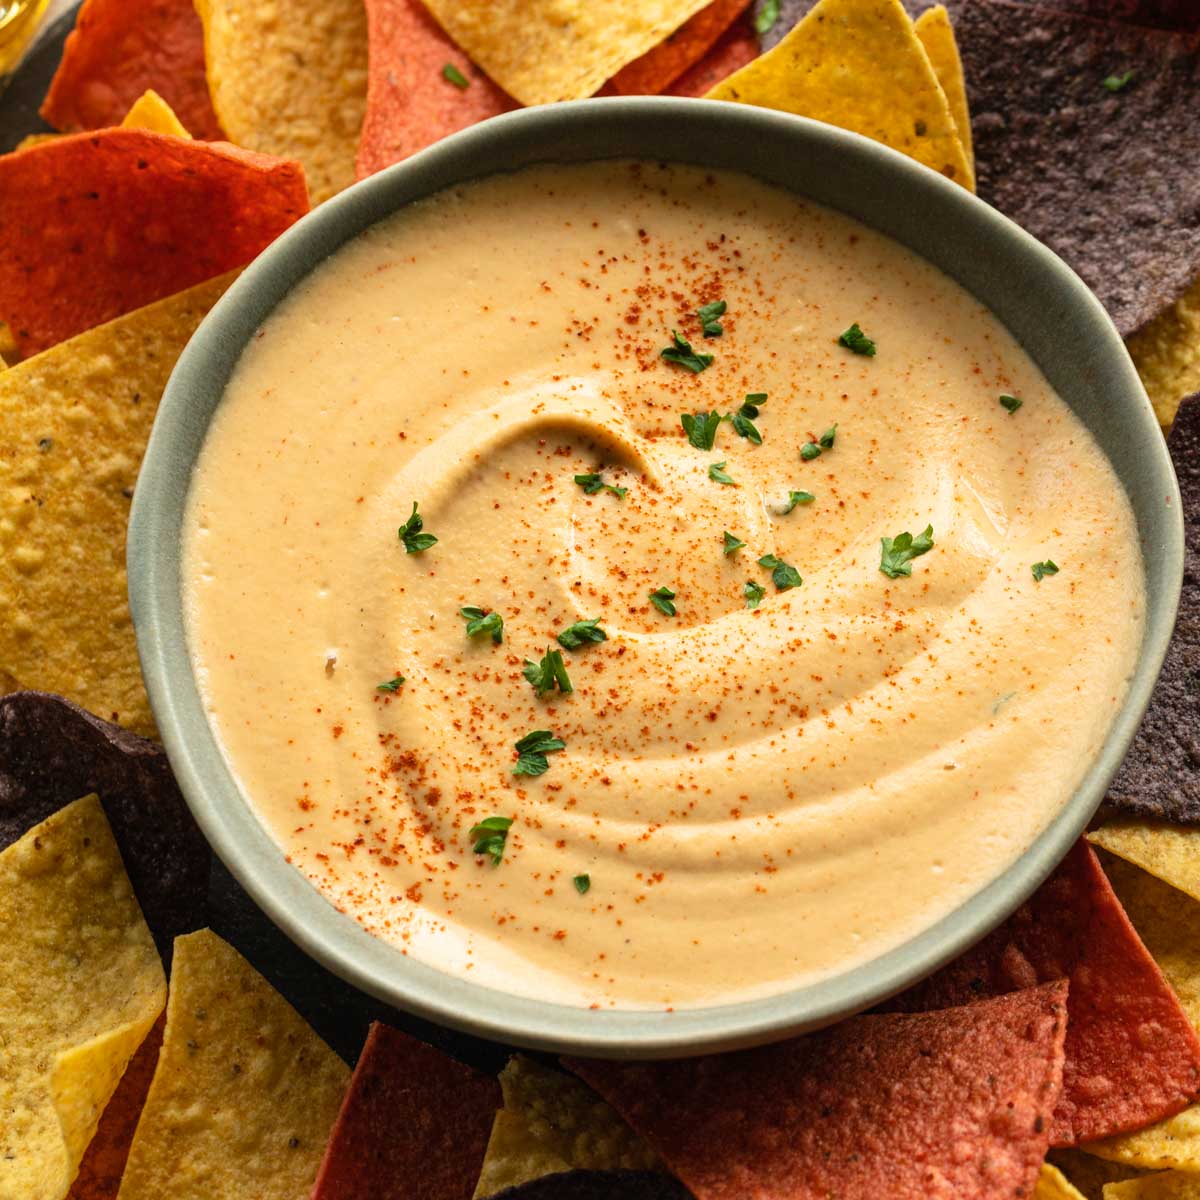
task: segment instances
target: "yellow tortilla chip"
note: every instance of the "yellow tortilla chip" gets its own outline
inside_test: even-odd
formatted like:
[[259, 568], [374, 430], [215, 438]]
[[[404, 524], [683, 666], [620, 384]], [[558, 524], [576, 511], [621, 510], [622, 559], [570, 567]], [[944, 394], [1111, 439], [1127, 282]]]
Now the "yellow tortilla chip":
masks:
[[1119, 820], [1110, 822], [1087, 836], [1094, 844], [1136, 866], [1200, 902], [1200, 830], [1149, 821]]
[[1045, 1162], [1040, 1170], [1032, 1200], [1085, 1200], [1083, 1194], [1071, 1184], [1058, 1168]]
[[367, 70], [367, 36], [364, 0], [308, 0], [283, 6], [252, 0], [195, 0], [203, 24], [207, 76], [214, 109], [229, 140], [244, 148], [302, 162], [314, 205], [355, 182], [355, 162], [365, 106]]
[[191, 137], [167, 102], [154, 89], [148, 89], [135, 101], [121, 123], [122, 127], [143, 129], [167, 135], [175, 136], [191, 140]]
[[505, 1105], [497, 1114], [474, 1196], [479, 1200], [507, 1188], [548, 1174], [573, 1169], [609, 1170], [618, 1169], [665, 1170], [659, 1158], [606, 1101], [577, 1078], [547, 1067], [521, 1054], [511, 1058], [499, 1077]]
[[153, 735], [154, 726], [142, 682], [126, 595], [125, 535], [132, 492], [161, 393], [177, 357], [196, 326], [233, 278], [225, 276], [131, 313], [34, 356], [0, 373], [0, 673], [24, 688], [56, 692], [139, 733]]
[[1128, 339], [1127, 346], [1161, 424], [1169, 429], [1182, 398], [1200, 390], [1200, 278], [1181, 298]]
[[714, 87], [705, 98], [747, 103], [802, 115], [862, 134], [905, 154], [970, 188], [973, 176], [946, 97], [900, 0], [821, 0], [778, 45]]
[[1063, 1148], [1050, 1150], [1047, 1162], [1056, 1167], [1087, 1200], [1102, 1200], [1104, 1186], [1109, 1183], [1140, 1177], [1146, 1173], [1141, 1169], [1091, 1156], [1080, 1150]]
[[914, 30], [929, 58], [932, 67], [946, 97], [956, 129], [973, 176], [974, 172], [973, 144], [965, 82], [961, 61], [951, 21], [944, 6], [938, 5], [925, 11], [914, 23]]
[[136, 1131], [119, 1192], [119, 1200], [298, 1200], [308, 1196], [351, 1073], [346, 1065], [240, 954], [208, 929], [176, 938], [164, 1037], [157, 1068]]
[[1172, 1171], [1142, 1176], [1134, 1180], [1106, 1185], [1103, 1192], [1103, 1200], [1200, 1200], [1200, 1176]]
[[163, 1008], [167, 993], [162, 967], [97, 796], [84, 797], [56, 813], [0, 853], [0, 938], [5, 964], [0, 977], [0, 1196], [34, 1200], [58, 1200], [66, 1195], [102, 1113], [128, 1063]]
[[62, 135], [54, 132], [47, 132], [28, 135], [19, 142], [15, 147], [15, 151], [20, 151], [55, 140]]
[[509, 95], [526, 105], [589, 97], [623, 67], [653, 48], [707, 4], [707, 0], [532, 0], [425, 0], [425, 5], [457, 45]]

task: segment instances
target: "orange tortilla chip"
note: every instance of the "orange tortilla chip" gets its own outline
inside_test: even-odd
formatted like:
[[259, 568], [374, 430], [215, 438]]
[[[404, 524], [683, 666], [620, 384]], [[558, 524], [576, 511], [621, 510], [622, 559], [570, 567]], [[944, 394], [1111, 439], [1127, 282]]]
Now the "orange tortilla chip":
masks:
[[254, 154], [224, 143], [193, 142], [140, 130], [115, 128], [60, 138], [51, 143], [0, 157], [0, 195], [4, 195], [4, 237], [0, 242], [0, 318], [10, 324], [24, 358], [114, 318], [248, 262], [309, 208], [301, 165]]
[[40, 113], [55, 128], [69, 132], [117, 126], [131, 106], [150, 88], [160, 94], [195, 137], [212, 140], [224, 137], [212, 106], [205, 77], [202, 25], [191, 0], [85, 0], [77, 16], [75, 30], [68, 36], [61, 61]]
[[734, 22], [704, 57], [681, 75], [664, 92], [669, 95], [698, 98], [706, 96], [711, 90], [759, 56], [760, 52], [759, 38], [747, 20], [743, 19]]

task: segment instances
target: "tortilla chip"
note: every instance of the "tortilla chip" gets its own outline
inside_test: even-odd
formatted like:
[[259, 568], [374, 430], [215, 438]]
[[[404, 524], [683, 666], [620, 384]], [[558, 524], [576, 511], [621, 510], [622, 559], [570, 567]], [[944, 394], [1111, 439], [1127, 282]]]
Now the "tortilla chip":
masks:
[[120, 1192], [122, 1200], [294, 1200], [308, 1195], [350, 1075], [344, 1063], [318, 1038], [291, 1006], [230, 946], [207, 929], [181, 937], [176, 941], [163, 1043], [154, 1077], [133, 1141]]
[[154, 724], [143, 687], [126, 594], [125, 534], [132, 491], [163, 386], [185, 342], [230, 281], [227, 276], [130, 314], [0, 373], [0, 648], [0, 666], [24, 687], [60, 693], [138, 733], [153, 733]]
[[0, 854], [0, 937], [6, 968], [0, 975], [0, 1045], [4, 1051], [0, 1083], [0, 1195], [28, 1200], [58, 1200], [65, 1196], [103, 1111], [129, 1061], [161, 1011], [167, 994], [162, 968], [97, 797], [91, 795], [73, 803], [35, 827]]
[[[1132, 820], [1113, 820], [1087, 835], [1092, 843], [1138, 867], [1168, 884], [1200, 903], [1200, 831], [1161, 823]], [[1134, 925], [1141, 928], [1135, 916]]]
[[500, 1089], [495, 1079], [482, 1075], [430, 1046], [378, 1022], [372, 1026], [326, 1149], [311, 1200], [380, 1200], [391, 1195], [409, 1200], [466, 1200], [479, 1175], [493, 1115], [500, 1102]]
[[699, 1200], [742, 1200], [751, 1194], [801, 1200], [880, 1200], [926, 1200], [933, 1194], [984, 1197], [1030, 1194], [1046, 1151], [1050, 1117], [1060, 1090], [1068, 986], [1062, 981], [942, 1012], [859, 1016], [818, 1033], [756, 1050], [670, 1062], [632, 1063], [571, 1060], [567, 1064], [600, 1092], [657, 1151]]
[[168, 958], [174, 937], [195, 928], [207, 893], [211, 853], [177, 786], [162, 748], [96, 717], [61, 697], [33, 692], [21, 692], [0, 697], [0, 850], [20, 838], [27, 830], [81, 794], [98, 793], [137, 898], [163, 959]]
[[974, 171], [974, 159], [969, 110], [961, 61], [949, 16], [944, 6], [940, 4], [924, 11], [914, 24], [914, 30], [929, 58], [932, 67], [945, 95], [955, 123], [955, 127], [970, 166]]
[[282, 8], [254, 0], [195, 0], [203, 25], [209, 89], [220, 121], [232, 142], [261, 153], [300, 161], [303, 165], [315, 205], [355, 182], [355, 159], [365, 107], [367, 76], [367, 31], [363, 0], [315, 0]]
[[40, 111], [43, 118], [57, 129], [70, 132], [117, 126], [132, 105], [150, 88], [162, 96], [183, 123], [198, 139], [219, 140], [223, 135], [209, 97], [204, 70], [203, 29], [191, 0], [85, 0], [76, 19], [75, 29], [66, 40], [61, 61]]
[[751, 25], [744, 18], [734, 22], [703, 58], [702, 58], [664, 90], [667, 95], [701, 98], [717, 85], [758, 57], [760, 50], [758, 39]]
[[1114, 1183], [1106, 1186], [1103, 1195], [1104, 1200], [1200, 1200], [1200, 1177], [1194, 1174], [1172, 1171], [1148, 1175], [1122, 1183]]
[[68, 1195], [68, 1200], [116, 1200], [134, 1132], [156, 1067], [165, 1019], [160, 1015], [129, 1063], [103, 1113], [94, 1137], [89, 1145]]
[[450, 37], [498, 86], [521, 103], [529, 105], [589, 97], [627, 65], [654, 48], [705, 6], [710, 0], [642, 0], [634, 5], [625, 0], [499, 0], [427, 0], [427, 7]]
[[[470, 62], [430, 15], [421, 0], [366, 0], [369, 62], [366, 108], [357, 158], [357, 178], [364, 178], [459, 130], [519, 106]], [[470, 83], [462, 90], [441, 75], [446, 64], [454, 65]]]
[[1142, 817], [1194, 824], [1200, 823], [1200, 757], [1195, 749], [1200, 742], [1200, 716], [1195, 699], [1200, 693], [1200, 393], [1182, 401], [1168, 443], [1182, 494], [1186, 546], [1184, 577], [1174, 632], [1147, 711], [1124, 762], [1106, 795], [1106, 804]]
[[1200, 278], [1174, 304], [1164, 310], [1139, 331], [1129, 338], [1128, 349], [1162, 425], [1169, 430], [1183, 397], [1200, 390]]
[[775, 48], [712, 89], [707, 98], [736, 101], [799, 114], [865, 135], [905, 154], [971, 189], [973, 176], [946, 97], [900, 0], [822, 0]]
[[750, 0], [712, 0], [662, 41], [617, 72], [605, 85], [604, 92], [621, 95], [644, 95], [660, 93], [690, 68], [702, 59], [747, 7]]
[[603, 1171], [575, 1170], [546, 1176], [496, 1193], [493, 1200], [692, 1200], [691, 1193], [677, 1180], [661, 1173], [625, 1170]]
[[3, 363], [8, 364], [16, 361], [18, 356], [16, 340], [11, 330], [5, 322], [0, 321], [0, 359]]
[[1076, 1189], [1088, 1200], [1102, 1200], [1104, 1186], [1108, 1183], [1139, 1177], [1146, 1173], [1139, 1169], [1097, 1158], [1081, 1150], [1062, 1148], [1052, 1150], [1048, 1156], [1047, 1162], [1058, 1168]]
[[161, 96], [152, 89], [148, 89], [132, 106], [121, 122], [122, 127], [144, 129], [154, 132], [188, 139], [192, 137], [171, 108]]
[[1038, 1176], [1032, 1200], [1085, 1200], [1085, 1198], [1055, 1166], [1044, 1163]]
[[68, 136], [31, 150], [0, 156], [0, 194], [5, 195], [6, 238], [0, 242], [0, 317], [10, 324], [26, 357], [111, 319], [245, 264], [308, 209], [303, 174], [298, 164], [266, 158], [226, 144], [187, 141], [142, 130], [116, 128]]
[[[956, 9], [956, 32], [970, 89], [980, 195], [1058, 252], [1099, 296], [1123, 336], [1136, 332], [1183, 295], [1200, 273], [1200, 213], [1194, 197], [1194, 181], [1200, 172], [1200, 123], [1193, 118], [1200, 98], [1200, 60], [1187, 36], [1061, 14], [1042, 7], [996, 0], [975, 0]], [[1102, 82], [1115, 72], [1134, 72], [1128, 85], [1113, 93]]]

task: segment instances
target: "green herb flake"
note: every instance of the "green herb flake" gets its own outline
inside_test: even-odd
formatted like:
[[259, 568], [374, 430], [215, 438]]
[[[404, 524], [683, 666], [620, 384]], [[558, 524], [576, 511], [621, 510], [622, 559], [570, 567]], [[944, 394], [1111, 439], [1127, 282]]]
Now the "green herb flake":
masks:
[[723, 485], [730, 486], [738, 486], [736, 482], [728, 473], [725, 469], [727, 463], [724, 461], [711, 464], [708, 468], [708, 475], [710, 479]]
[[761, 0], [754, 18], [754, 30], [761, 36], [769, 32], [779, 20], [781, 7], [780, 0]]
[[708, 413], [686, 414], [681, 415], [680, 422], [690, 444], [696, 449], [711, 451], [714, 445], [715, 437], [721, 421], [719, 413], [713, 411]]
[[1109, 93], [1116, 93], [1122, 91], [1132, 80], [1135, 76], [1136, 72], [1131, 69], [1119, 75], [1114, 74], [1108, 76], [1103, 80], [1102, 85]]
[[556, 634], [556, 639], [566, 650], [576, 650], [587, 644], [598, 644], [607, 640], [608, 635], [599, 625], [600, 618], [579, 620]]
[[930, 551], [934, 545], [932, 525], [928, 525], [924, 532], [915, 537], [909, 532], [902, 533], [894, 538], [885, 537], [881, 539], [882, 549], [880, 571], [890, 578], [910, 577], [912, 573], [912, 560]]
[[493, 816], [484, 819], [469, 830], [468, 837], [473, 841], [473, 852], [478, 855], [490, 856], [493, 867], [499, 866], [502, 860], [509, 828], [514, 823], [512, 818]]
[[877, 350], [876, 343], [864, 333], [856, 321], [838, 337], [839, 344], [857, 354], [872, 357], [876, 355]]
[[772, 580], [777, 590], [782, 592], [800, 586], [803, 581], [797, 569], [772, 554], [766, 554], [757, 561], [759, 565], [772, 571]]
[[396, 693], [405, 681], [405, 677], [397, 675], [390, 680], [376, 685], [376, 691], [386, 693]]
[[590, 875], [585, 873], [573, 876], [573, 884], [577, 892], [581, 895], [585, 895], [590, 890]]
[[594, 495], [606, 491], [616, 495], [618, 499], [623, 499], [627, 493], [628, 489], [606, 483], [598, 472], [587, 474], [578, 474], [574, 476], [574, 482], [581, 487], [586, 495]]
[[524, 660], [523, 671], [524, 678], [532, 685], [539, 697], [554, 690], [556, 686], [561, 693], [568, 694], [572, 692], [573, 688], [566, 669], [561, 650], [549, 648], [538, 664], [529, 660]]
[[780, 515], [788, 515], [798, 506], [812, 504], [815, 500], [815, 494], [805, 490], [789, 490], [787, 503], [780, 510]]
[[406, 555], [422, 552], [436, 544], [439, 540], [436, 536], [423, 532], [423, 519], [418, 513], [418, 504], [414, 500], [410, 517], [398, 531], [398, 536], [405, 548]]
[[1021, 399], [1011, 395], [1005, 394], [999, 395], [999, 403], [1007, 410], [1009, 414], [1013, 414], [1024, 404]]
[[727, 312], [727, 304], [723, 299], [700, 306], [696, 314], [702, 325], [703, 334], [706, 338], [723, 336], [724, 330], [718, 319]]
[[547, 730], [535, 730], [514, 743], [518, 758], [512, 772], [514, 775], [535, 777], [544, 774], [548, 768], [547, 754], [565, 749], [565, 742]]
[[1044, 577], [1056, 575], [1060, 569], [1052, 560], [1047, 559], [1044, 562], [1034, 563], [1031, 568], [1033, 577], [1037, 582], [1041, 582]]
[[690, 343], [675, 330], [671, 330], [673, 345], [661, 350], [660, 357], [664, 360], [698, 374], [710, 366], [713, 361], [713, 355], [694, 351]]
[[747, 608], [752, 609], [756, 609], [764, 598], [766, 594], [766, 590], [758, 582], [749, 579], [744, 585], [743, 590]]
[[446, 63], [443, 67], [441, 73], [443, 78], [461, 90], [465, 90], [469, 85], [469, 81], [454, 63]]
[[822, 449], [817, 443], [809, 441], [802, 445], [800, 451], [800, 456], [803, 461], [812, 461], [821, 455]]
[[829, 450], [834, 447], [838, 426], [837, 422], [824, 432], [819, 439], [819, 445], [822, 450]]
[[676, 597], [676, 592], [664, 586], [649, 593], [649, 598], [654, 607], [667, 616], [677, 616], [676, 606], [673, 602]]
[[503, 618], [499, 612], [485, 610], [477, 606], [465, 606], [459, 609], [459, 615], [467, 621], [466, 633], [469, 638], [488, 633], [496, 645], [503, 641]]
[[746, 546], [747, 543], [727, 531], [723, 532], [723, 554], [729, 555]]
[[736, 412], [727, 414], [723, 419], [731, 422], [736, 432], [756, 445], [762, 445], [762, 435], [753, 422], [760, 414], [760, 409], [766, 402], [768, 397], [766, 393], [752, 393], [745, 396], [745, 401]]

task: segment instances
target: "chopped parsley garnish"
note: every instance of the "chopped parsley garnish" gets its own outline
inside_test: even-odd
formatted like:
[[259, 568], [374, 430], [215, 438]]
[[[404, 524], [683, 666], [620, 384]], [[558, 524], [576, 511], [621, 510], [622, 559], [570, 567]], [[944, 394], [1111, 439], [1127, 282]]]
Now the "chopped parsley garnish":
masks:
[[659, 611], [668, 616], [673, 616], [677, 615], [676, 607], [673, 602], [676, 596], [676, 592], [664, 586], [662, 586], [648, 594], [651, 602]]
[[723, 554], [729, 555], [746, 546], [747, 543], [727, 531], [723, 532]]
[[893, 579], [911, 576], [912, 570], [911, 564], [913, 559], [927, 553], [934, 546], [932, 525], [928, 525], [924, 532], [915, 537], [909, 532], [902, 533], [894, 538], [885, 537], [881, 539], [882, 551], [880, 569], [886, 576]]
[[832, 449], [835, 444], [838, 426], [836, 422], [834, 425], [821, 434], [818, 440], [805, 442], [800, 448], [800, 456], [803, 461], [811, 461], [821, 455], [823, 451]]
[[800, 458], [805, 461], [810, 461], [820, 456], [822, 452], [821, 448], [817, 443], [809, 441], [802, 445], [800, 451]]
[[754, 29], [760, 36], [769, 32], [778, 21], [780, 14], [780, 0], [761, 0], [754, 18]]
[[785, 591], [801, 585], [802, 579], [798, 571], [792, 566], [772, 554], [766, 554], [757, 561], [759, 565], [772, 571], [772, 581], [778, 591]]
[[511, 773], [520, 776], [539, 776], [548, 770], [547, 754], [565, 749], [565, 742], [547, 730], [535, 730], [516, 742], [515, 747], [519, 757]]
[[749, 579], [744, 585], [743, 592], [747, 603], [747, 607], [751, 609], [757, 608], [766, 594], [765, 588], [755, 581]]
[[493, 867], [498, 866], [502, 860], [508, 831], [513, 822], [512, 818], [492, 816], [485, 819], [471, 828], [468, 835], [473, 842], [473, 853], [490, 856]]
[[496, 611], [487, 611], [477, 606], [465, 606], [459, 609], [459, 615], [467, 620], [466, 633], [469, 638], [482, 634], [489, 634], [495, 644], [500, 644], [503, 639], [503, 619], [500, 613]]
[[1131, 69], [1119, 75], [1114, 74], [1106, 77], [1103, 81], [1103, 87], [1111, 93], [1116, 93], [1124, 89], [1132, 80], [1137, 72]]
[[729, 475], [725, 469], [727, 463], [723, 460], [722, 462], [710, 464], [708, 471], [708, 475], [710, 479], [721, 484], [731, 486], [738, 486], [733, 478]]
[[580, 895], [586, 894], [590, 888], [590, 875], [585, 873], [573, 876], [573, 883], [576, 890]]
[[443, 78], [461, 90], [466, 89], [469, 85], [469, 81], [454, 63], [448, 63], [443, 66], [441, 74]]
[[596, 644], [606, 641], [608, 635], [599, 625], [600, 618], [595, 618], [578, 621], [564, 629], [555, 636], [560, 645], [569, 650], [575, 650], [587, 644]]
[[697, 316], [701, 323], [704, 337], [721, 337], [724, 331], [718, 319], [726, 313], [727, 305], [723, 299], [701, 306], [697, 312]]
[[815, 495], [805, 490], [789, 490], [787, 503], [780, 508], [780, 515], [786, 515], [792, 512], [796, 506], [812, 504], [815, 500]]
[[836, 435], [838, 424], [836, 423], [823, 433], [819, 439], [819, 445], [824, 450], [832, 449], [835, 443]]
[[566, 669], [561, 650], [549, 649], [538, 664], [526, 659], [523, 668], [523, 676], [533, 686], [539, 697], [557, 687], [561, 693], [568, 694], [572, 692], [573, 688]]
[[999, 403], [1011, 414], [1015, 413], [1022, 406], [1023, 402], [1020, 398], [1006, 394], [999, 395]]
[[689, 341], [682, 337], [676, 330], [672, 330], [673, 345], [662, 350], [660, 355], [662, 359], [698, 374], [713, 363], [713, 355], [694, 351]]
[[762, 436], [753, 422], [759, 416], [761, 407], [766, 403], [767, 393], [752, 393], [746, 395], [745, 401], [736, 413], [727, 414], [725, 419], [729, 420], [738, 434], [757, 445], [762, 445]]
[[680, 422], [690, 444], [695, 448], [708, 451], [713, 448], [716, 433], [722, 420], [719, 413], [713, 411], [708, 413], [686, 414], [681, 415]]
[[855, 353], [866, 356], [875, 356], [877, 348], [875, 342], [865, 334], [856, 321], [838, 337], [838, 343]]
[[623, 487], [607, 484], [599, 473], [590, 473], [574, 475], [574, 482], [580, 486], [587, 495], [594, 495], [606, 491], [616, 495], [619, 499], [623, 499], [627, 493], [628, 489]]
[[380, 692], [391, 693], [396, 693], [405, 681], [405, 677], [399, 675], [388, 681], [381, 683], [376, 686], [376, 690]]
[[1034, 563], [1031, 568], [1033, 576], [1036, 582], [1041, 582], [1044, 577], [1059, 574], [1059, 567], [1051, 560], [1047, 559], [1044, 562]]
[[436, 544], [438, 540], [436, 536], [423, 532], [423, 519], [418, 513], [418, 504], [414, 500], [411, 515], [404, 525], [399, 528], [398, 535], [405, 547], [406, 555], [424, 551]]

